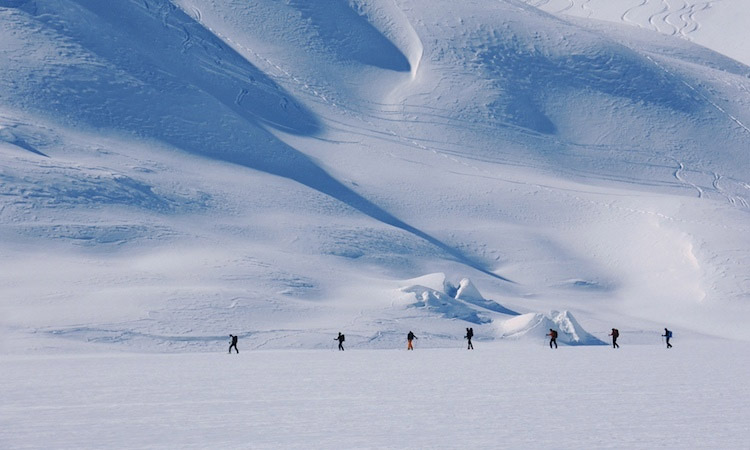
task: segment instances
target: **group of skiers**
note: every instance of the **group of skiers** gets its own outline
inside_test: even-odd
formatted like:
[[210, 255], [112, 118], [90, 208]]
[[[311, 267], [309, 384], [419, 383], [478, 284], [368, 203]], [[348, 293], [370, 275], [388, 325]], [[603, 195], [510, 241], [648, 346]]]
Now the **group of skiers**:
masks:
[[[549, 333], [545, 334], [550, 338], [549, 344], [550, 348], [558, 348], [557, 340], [558, 332], [553, 329], [549, 329]], [[466, 329], [466, 334], [464, 337], [468, 342], [467, 350], [474, 350], [472, 339], [474, 335], [473, 328], [470, 327]], [[407, 335], [407, 350], [414, 350], [413, 341], [419, 338], [410, 330]], [[619, 329], [613, 328], [608, 336], [612, 336], [612, 344], [613, 348], [619, 348], [617, 341], [619, 334]], [[339, 332], [337, 337], [333, 339], [338, 342], [338, 347], [339, 351], [344, 351], [345, 334]], [[230, 340], [229, 354], [233, 347], [238, 354], [237, 344], [238, 337], [234, 335], [230, 334]], [[665, 337], [667, 348], [672, 348], [670, 341], [673, 332], [664, 327], [665, 334], [661, 337]]]

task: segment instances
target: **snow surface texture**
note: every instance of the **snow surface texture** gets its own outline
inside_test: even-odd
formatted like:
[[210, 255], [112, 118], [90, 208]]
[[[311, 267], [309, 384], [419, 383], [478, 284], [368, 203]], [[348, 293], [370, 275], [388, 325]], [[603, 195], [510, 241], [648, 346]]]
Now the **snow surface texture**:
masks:
[[624, 23], [659, 32], [666, 35], [682, 37], [730, 57], [746, 65], [750, 65], [750, 42], [730, 30], [741, 30], [750, 20], [750, 9], [743, 5], [744, 0], [715, 0], [711, 1], [679, 0], [674, 1], [660, 0], [524, 0], [527, 4], [535, 6], [545, 11], [555, 14]]
[[407, 331], [414, 330], [422, 347], [462, 347], [465, 327], [474, 326], [477, 341], [535, 339], [548, 327], [560, 327], [562, 343], [602, 343], [613, 325], [636, 343], [656, 342], [664, 325], [683, 335], [710, 335], [749, 341], [750, 297], [750, 70], [747, 59], [728, 52], [750, 42], [743, 24], [750, 7], [745, 1], [685, 2], [629, 1], [466, 1], [441, 4], [429, 0], [205, 1], [0, 0], [0, 353], [127, 351], [162, 352], [224, 350], [228, 333], [239, 335], [244, 349], [329, 348], [337, 331], [345, 332], [350, 347], [403, 348]]
[[680, 340], [672, 350], [651, 346], [624, 346], [618, 350], [602, 347], [562, 347], [558, 350], [505, 342], [484, 345], [471, 352], [462, 349], [317, 351], [245, 351], [240, 340], [240, 355], [193, 353], [162, 355], [31, 355], [5, 356], [0, 365], [0, 422], [0, 444], [5, 448], [99, 449], [104, 448], [266, 448], [534, 448], [745, 449], [750, 435], [750, 385], [746, 380], [746, 371], [724, 369], [750, 366], [750, 354], [744, 346], [725, 351], [730, 342]]

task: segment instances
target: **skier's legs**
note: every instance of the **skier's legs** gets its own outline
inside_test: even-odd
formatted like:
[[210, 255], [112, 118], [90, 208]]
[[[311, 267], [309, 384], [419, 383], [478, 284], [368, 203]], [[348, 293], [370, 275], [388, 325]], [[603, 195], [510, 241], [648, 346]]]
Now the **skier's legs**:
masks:
[[407, 350], [413, 350], [412, 340], [408, 340]]

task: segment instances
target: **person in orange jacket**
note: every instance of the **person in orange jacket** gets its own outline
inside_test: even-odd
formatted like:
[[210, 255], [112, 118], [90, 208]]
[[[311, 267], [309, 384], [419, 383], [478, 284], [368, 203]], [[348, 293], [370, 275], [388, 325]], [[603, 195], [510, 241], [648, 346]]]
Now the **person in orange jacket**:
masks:
[[418, 339], [412, 331], [409, 331], [408, 335], [407, 336], [408, 345], [407, 346], [407, 350], [414, 350], [413, 345], [413, 341], [414, 339]]

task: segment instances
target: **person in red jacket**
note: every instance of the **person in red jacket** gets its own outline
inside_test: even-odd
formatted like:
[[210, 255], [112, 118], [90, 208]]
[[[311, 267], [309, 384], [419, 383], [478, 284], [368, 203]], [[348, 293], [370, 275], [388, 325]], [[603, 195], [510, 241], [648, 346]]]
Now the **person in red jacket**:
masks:
[[556, 330], [550, 329], [550, 333], [549, 333], [545, 335], [550, 337], [550, 348], [553, 348], [553, 343], [556, 350], [557, 346], [558, 348], [556, 340], [558, 336], [558, 332]]
[[612, 330], [610, 334], [608, 335], [612, 337], [612, 342], [613, 348], [619, 348], [619, 346], [617, 343], [617, 339], [619, 336], [619, 330], [615, 329], [617, 328], [612, 328]]

